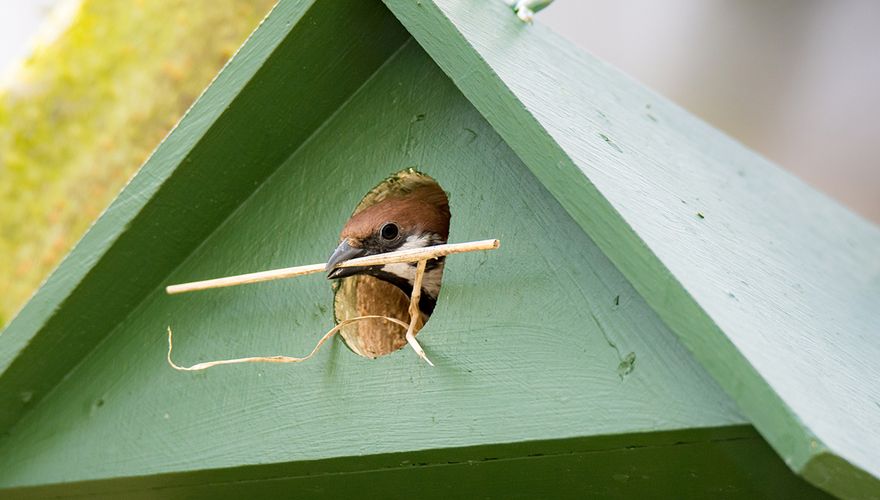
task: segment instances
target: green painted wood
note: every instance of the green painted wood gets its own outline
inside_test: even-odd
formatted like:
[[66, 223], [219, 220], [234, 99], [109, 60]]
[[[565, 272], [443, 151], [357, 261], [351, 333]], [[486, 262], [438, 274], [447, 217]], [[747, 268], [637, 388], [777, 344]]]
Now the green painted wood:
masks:
[[[609, 66], [581, 53], [544, 27], [520, 23], [501, 2], [385, 0], [388, 6], [573, 218], [591, 236], [652, 307], [734, 399], [759, 430], [792, 468], [827, 490], [850, 497], [880, 496], [880, 347], [880, 230]], [[834, 474], [819, 472], [828, 457], [834, 457]]]
[[[763, 478], [747, 491], [800, 484], [787, 470], [763, 466], [770, 460], [751, 436], [753, 450], [741, 452], [744, 480], [724, 461], [714, 459], [734, 449], [722, 444], [713, 453], [691, 455], [673, 445], [678, 441], [714, 448], [711, 427], [734, 439], [751, 434], [732, 402], [494, 130], [414, 42], [389, 61], [196, 248], [47, 396], [35, 404], [0, 444], [0, 488], [21, 493], [23, 488], [94, 481], [95, 489], [120, 487], [112, 479], [146, 476], [145, 483], [192, 473], [246, 467], [280, 467], [293, 477], [302, 474], [296, 464], [347, 458], [369, 469], [373, 455], [435, 453], [429, 464], [460, 460], [454, 449], [519, 444], [499, 476], [512, 480], [525, 475], [517, 460], [546, 451], [541, 441], [559, 440], [555, 455], [600, 450], [623, 454], [635, 447], [659, 448], [625, 469], [576, 466], [577, 456], [534, 465], [538, 471], [571, 466], [588, 484], [610, 485], [625, 473], [682, 478], [678, 465], [701, 463], [702, 488], [747, 484], [756, 474]], [[360, 359], [336, 340], [314, 359], [301, 365], [239, 365], [195, 373], [174, 372], [165, 364], [165, 329], [170, 323], [176, 330], [176, 361], [183, 363], [240, 355], [307, 352], [332, 322], [330, 283], [318, 276], [177, 296], [164, 295], [161, 284], [322, 260], [335, 245], [338, 230], [362, 195], [391, 171], [415, 165], [433, 176], [450, 192], [453, 242], [498, 236], [503, 248], [491, 253], [460, 255], [449, 260], [437, 310], [419, 337], [438, 367], [428, 367], [407, 349], [376, 360]], [[430, 466], [415, 484], [438, 480]], [[315, 488], [329, 488], [327, 478], [316, 478]], [[643, 494], [653, 481], [636, 481]], [[390, 473], [387, 485], [406, 477]], [[193, 479], [197, 490], [212, 487]]]
[[0, 337], [0, 436], [30, 408], [38, 402], [124, 318], [294, 150], [403, 43], [405, 33], [385, 9], [353, 0], [333, 2], [285, 1], [278, 6], [156, 151], [141, 170]]
[[622, 447], [615, 438], [534, 442], [455, 449], [433, 450], [267, 466], [250, 467], [15, 489], [5, 492], [13, 499], [87, 496], [93, 498], [265, 498], [274, 497], [443, 499], [448, 498], [658, 498], [787, 498], [808, 499], [829, 497], [790, 473], [780, 459], [750, 426], [687, 432], [692, 441], [684, 441], [674, 433], [656, 433], [640, 445]]

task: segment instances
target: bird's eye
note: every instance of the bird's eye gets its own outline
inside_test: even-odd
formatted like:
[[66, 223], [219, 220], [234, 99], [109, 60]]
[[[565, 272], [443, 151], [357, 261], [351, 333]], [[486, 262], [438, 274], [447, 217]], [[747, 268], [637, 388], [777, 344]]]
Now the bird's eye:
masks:
[[397, 225], [393, 223], [386, 223], [380, 230], [381, 237], [385, 240], [394, 240], [399, 235], [399, 230]]

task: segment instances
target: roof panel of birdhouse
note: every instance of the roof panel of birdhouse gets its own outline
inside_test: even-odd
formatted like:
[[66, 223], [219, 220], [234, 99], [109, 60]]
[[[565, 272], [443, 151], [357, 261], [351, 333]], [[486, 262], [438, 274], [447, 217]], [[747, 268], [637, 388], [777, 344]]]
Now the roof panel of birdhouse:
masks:
[[[445, 448], [462, 458], [497, 451], [507, 458], [525, 458], [528, 451], [568, 456], [565, 468], [594, 452], [675, 454], [679, 443], [692, 438], [715, 451], [708, 455], [746, 457], [707, 471], [706, 491], [723, 485], [744, 492], [803, 487], [777, 472], [750, 479], [778, 466], [735, 407], [739, 407], [792, 469], [834, 493], [855, 497], [876, 491], [880, 426], [877, 321], [879, 231], [736, 143], [539, 26], [522, 23], [502, 1], [386, 0], [386, 5], [358, 0], [281, 2], [0, 338], [0, 485], [7, 487], [174, 472], [179, 485], [194, 480], [184, 471], [273, 463], [299, 463], [285, 474], [331, 473], [355, 449], [357, 464], [340, 466], [350, 473], [367, 467], [405, 467], [365, 456], [438, 458], [425, 450]], [[453, 241], [499, 237], [503, 248], [494, 254], [451, 257], [435, 315], [419, 337], [439, 365], [433, 371], [403, 351], [373, 361], [360, 358], [338, 345], [306, 365], [224, 367], [196, 375], [174, 372], [164, 361], [165, 326], [176, 327], [179, 362], [235, 355], [305, 352], [333, 320], [330, 286], [320, 278], [220, 290], [185, 298], [164, 296], [161, 286], [181, 281], [324, 260], [351, 208], [383, 177], [408, 166], [425, 170], [450, 193]], [[640, 466], [661, 464], [653, 473], [673, 478], [677, 462], [643, 458]], [[261, 473], [222, 475], [245, 481], [265, 473]], [[621, 483], [610, 471], [602, 487]]]
[[[437, 308], [419, 337], [437, 365], [432, 369], [407, 350], [373, 360], [361, 358], [338, 343], [305, 364], [221, 367], [199, 374], [174, 372], [165, 362], [166, 326], [175, 329], [175, 359], [182, 364], [252, 354], [304, 354], [333, 323], [333, 293], [323, 275], [170, 297], [157, 287], [76, 369], [18, 423], [0, 455], [0, 480], [6, 487], [181, 471], [181, 463], [205, 469], [509, 443], [594, 437], [605, 446], [619, 447], [655, 442], [755, 439], [736, 407], [600, 251], [416, 43], [410, 41], [183, 261], [164, 280], [170, 283], [302, 262], [321, 262], [335, 245], [337, 231], [365, 193], [399, 167], [418, 167], [435, 178], [450, 195], [453, 242], [497, 235], [503, 246], [492, 254], [449, 257]], [[709, 428], [723, 428], [715, 438]]]
[[[795, 470], [805, 471], [810, 480], [845, 495], [880, 487], [880, 367], [880, 309], [880, 230], [618, 71], [581, 52], [543, 26], [516, 22], [503, 2], [385, 0], [387, 5], [576, 221], [589, 234], [686, 345], [738, 403], [751, 420]], [[829, 455], [841, 458], [826, 471], [821, 465]]]

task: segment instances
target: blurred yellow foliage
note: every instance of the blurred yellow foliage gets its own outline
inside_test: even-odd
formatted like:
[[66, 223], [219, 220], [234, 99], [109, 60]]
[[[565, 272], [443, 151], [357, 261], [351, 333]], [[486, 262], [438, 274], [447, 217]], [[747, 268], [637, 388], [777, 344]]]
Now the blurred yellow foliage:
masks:
[[0, 326], [8, 321], [114, 197], [208, 83], [274, 4], [274, 0], [147, 0], [127, 3], [114, 0], [84, 0], [72, 24], [53, 44], [40, 48], [26, 61], [15, 82], [0, 93]]

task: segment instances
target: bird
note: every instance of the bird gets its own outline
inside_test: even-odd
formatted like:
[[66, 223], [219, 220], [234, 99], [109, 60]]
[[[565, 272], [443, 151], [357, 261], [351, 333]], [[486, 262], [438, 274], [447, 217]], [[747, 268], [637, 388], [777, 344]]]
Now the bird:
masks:
[[[355, 258], [402, 250], [445, 244], [448, 238], [450, 214], [447, 195], [437, 183], [417, 183], [405, 191], [392, 194], [354, 214], [345, 224], [340, 234], [340, 242], [326, 264], [327, 277], [332, 280], [362, 274], [369, 275], [396, 286], [408, 296], [412, 294], [417, 264], [412, 262], [363, 267], [336, 267], [339, 263]], [[432, 314], [438, 298], [444, 265], [444, 258], [438, 258], [427, 261], [422, 283], [419, 309], [427, 317]]]

